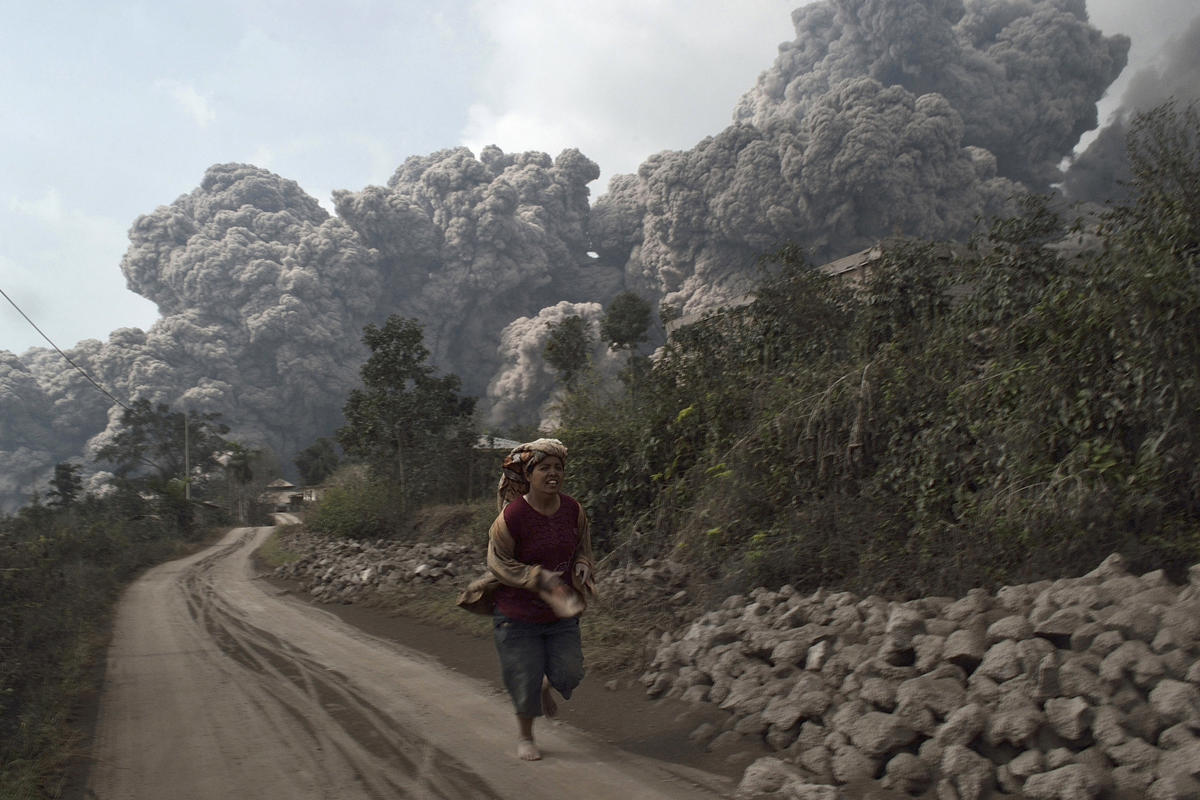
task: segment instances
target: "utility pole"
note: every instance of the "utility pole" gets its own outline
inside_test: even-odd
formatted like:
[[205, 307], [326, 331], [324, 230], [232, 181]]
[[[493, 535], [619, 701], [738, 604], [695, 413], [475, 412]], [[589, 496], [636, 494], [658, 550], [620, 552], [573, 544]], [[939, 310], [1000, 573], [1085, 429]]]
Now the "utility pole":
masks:
[[185, 472], [184, 476], [185, 496], [185, 501], [190, 502], [190, 436], [187, 411], [183, 410], [185, 448], [184, 457], [184, 462]]

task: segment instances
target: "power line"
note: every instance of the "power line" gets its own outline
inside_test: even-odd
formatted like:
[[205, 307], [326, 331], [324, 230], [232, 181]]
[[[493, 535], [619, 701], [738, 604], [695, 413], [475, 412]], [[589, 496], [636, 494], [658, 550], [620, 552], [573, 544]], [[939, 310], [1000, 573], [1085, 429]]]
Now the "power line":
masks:
[[3, 289], [0, 289], [0, 293], [42, 337], [74, 368], [81, 374], [97, 389], [115, 403], [127, 411], [133, 412], [131, 408], [113, 395], [88, 374], [84, 369], [77, 364], [44, 333]]

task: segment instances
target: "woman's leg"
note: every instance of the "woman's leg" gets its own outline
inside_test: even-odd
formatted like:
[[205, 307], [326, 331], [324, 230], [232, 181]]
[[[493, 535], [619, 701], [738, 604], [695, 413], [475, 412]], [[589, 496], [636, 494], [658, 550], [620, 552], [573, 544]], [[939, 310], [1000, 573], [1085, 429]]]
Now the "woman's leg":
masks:
[[564, 699], [569, 699], [573, 691], [580, 683], [584, 675], [584, 670], [579, 623], [577, 618], [558, 620], [547, 626], [545, 636], [545, 665], [544, 670], [547, 681]]
[[541, 702], [543, 713], [549, 720], [557, 716], [558, 708], [557, 703], [554, 699], [549, 678], [543, 677], [541, 692]]
[[524, 760], [536, 760], [541, 757], [533, 739], [533, 720], [543, 713], [542, 702], [542, 691], [546, 661], [545, 644], [540, 625], [513, 621], [501, 615], [494, 617], [494, 638], [500, 660], [503, 680], [513, 702], [517, 717], [519, 734], [518, 756]]

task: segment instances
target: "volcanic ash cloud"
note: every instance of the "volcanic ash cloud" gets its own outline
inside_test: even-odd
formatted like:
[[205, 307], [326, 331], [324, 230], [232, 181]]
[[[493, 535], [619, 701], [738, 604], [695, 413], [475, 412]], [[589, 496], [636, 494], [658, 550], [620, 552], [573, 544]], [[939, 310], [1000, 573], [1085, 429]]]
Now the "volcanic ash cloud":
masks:
[[[196, 190], [134, 221], [122, 267], [131, 289], [156, 302], [163, 317], [148, 330], [120, 329], [104, 343], [90, 339], [67, 351], [73, 360], [122, 400], [144, 398], [182, 408], [221, 413], [235, 428], [233, 434], [253, 446], [267, 445], [285, 458], [337, 424], [348, 387], [353, 385], [364, 354], [360, 339], [362, 326], [377, 316], [381, 282], [375, 256], [342, 221], [332, 218], [293, 182], [251, 165], [227, 164], [211, 167]], [[34, 348], [19, 358], [7, 357], [0, 387], [12, 400], [8, 426], [0, 434], [0, 462], [6, 475], [47, 474], [57, 460], [83, 460], [114, 433], [121, 411], [54, 351]], [[11, 503], [13, 486], [0, 486]]]
[[1121, 106], [1084, 152], [1072, 163], [1065, 176], [1063, 191], [1070, 200], [1097, 203], [1128, 198], [1127, 184], [1131, 177], [1126, 151], [1126, 136], [1136, 113], [1148, 111], [1171, 99], [1183, 104], [1200, 100], [1200, 15], [1198, 15], [1178, 38], [1172, 41], [1161, 53], [1159, 66], [1152, 66], [1135, 74], [1122, 97]]
[[823, 97], [845, 80], [865, 77], [921, 95], [935, 93], [944, 97], [963, 119], [963, 145], [982, 147], [996, 156], [999, 174], [1041, 192], [1059, 177], [1057, 165], [1087, 131], [1097, 126], [1096, 103], [1125, 66], [1130, 41], [1124, 36], [1105, 37], [1089, 23], [1084, 0], [903, 0], [837, 0], [805, 6], [792, 12], [797, 39], [781, 46], [778, 58], [739, 103], [734, 119], [762, 126], [773, 118], [804, 119]]
[[[1096, 121], [1095, 103], [1126, 63], [1128, 39], [1104, 36], [1088, 22], [1084, 0], [825, 0], [793, 12], [794, 36], [736, 106], [731, 126], [686, 150], [654, 154], [632, 175], [618, 175], [591, 208], [588, 185], [599, 176], [598, 166], [574, 148], [549, 154], [454, 148], [407, 159], [385, 185], [334, 193], [335, 219], [295, 183], [253, 166], [229, 163], [209, 168], [196, 190], [136, 220], [122, 268], [132, 289], [157, 303], [163, 318], [148, 331], [121, 329], [104, 342], [81, 342], [69, 353], [118, 395], [222, 413], [246, 443], [270, 445], [284, 460], [340, 424], [342, 406], [365, 356], [360, 330], [395, 313], [421, 321], [436, 370], [458, 374], [494, 425], [532, 422], [555, 392], [556, 376], [541, 361], [549, 324], [576, 313], [595, 326], [606, 303], [624, 288], [691, 313], [711, 308], [751, 290], [760, 277], [756, 258], [786, 243], [797, 243], [818, 263], [861, 249], [895, 233], [942, 239], [968, 236], [980, 217], [1005, 212], [1014, 191], [1046, 189], [1062, 179], [1058, 166]], [[111, 437], [118, 412], [52, 351], [36, 349], [0, 362], [0, 395], [7, 411], [0, 425], [0, 464], [9, 498], [64, 459]], [[1143, 108], [1169, 88], [1194, 90], [1199, 35], [1193, 27], [1161, 74], [1133, 82], [1128, 106]], [[1101, 138], [1065, 179], [1068, 193], [1092, 199], [1113, 187], [1116, 132]], [[599, 347], [593, 357], [603, 366], [614, 358]]]
[[555, 370], [545, 362], [543, 355], [553, 329], [569, 317], [580, 316], [592, 342], [590, 362], [596, 374], [613, 379], [623, 363], [623, 356], [609, 349], [600, 336], [600, 327], [605, 309], [598, 303], [574, 303], [563, 301], [538, 311], [537, 315], [517, 318], [504, 328], [499, 342], [503, 365], [492, 379], [487, 391], [491, 423], [496, 426], [512, 420], [532, 420], [544, 427], [554, 424], [554, 403], [560, 399], [561, 380]]
[[626, 285], [691, 313], [714, 307], [749, 289], [757, 279], [755, 257], [788, 242], [801, 244], [815, 263], [839, 257], [896, 233], [933, 238], [963, 238], [982, 216], [1004, 213], [1014, 191], [1045, 188], [1060, 176], [1057, 165], [1096, 120], [1095, 103], [1126, 62], [1127, 38], [1107, 37], [1088, 24], [1083, 0], [999, 0], [966, 4], [949, 0], [838, 0], [804, 6], [793, 13], [796, 39], [781, 46], [779, 56], [734, 111], [734, 124], [688, 151], [659, 153], [642, 164], [635, 176], [618, 176], [592, 213], [596, 250], [605, 258], [624, 265]]
[[557, 301], [603, 301], [619, 292], [623, 275], [617, 266], [604, 267], [588, 255], [589, 183], [599, 176], [599, 167], [576, 150], [566, 149], [555, 158], [541, 152], [507, 153], [489, 145], [476, 158], [468, 148], [458, 148], [406, 159], [384, 187], [370, 187], [359, 192], [334, 192], [337, 211], [365, 245], [378, 252], [388, 306], [393, 312], [422, 320], [433, 362], [439, 370], [460, 375], [466, 393], [481, 396], [502, 360], [497, 348], [506, 325]]

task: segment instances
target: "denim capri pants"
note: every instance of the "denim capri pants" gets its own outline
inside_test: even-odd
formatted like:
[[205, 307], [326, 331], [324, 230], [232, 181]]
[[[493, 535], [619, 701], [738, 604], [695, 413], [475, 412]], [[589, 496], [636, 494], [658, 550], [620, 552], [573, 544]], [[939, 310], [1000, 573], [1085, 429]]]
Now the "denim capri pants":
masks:
[[541, 692], [543, 676], [548, 678], [550, 685], [567, 700], [584, 677], [583, 658], [578, 618], [561, 619], [546, 623], [532, 623], [513, 620], [496, 611], [493, 618], [495, 642], [501, 666], [503, 681], [513, 701], [517, 715], [530, 718], [542, 715]]

